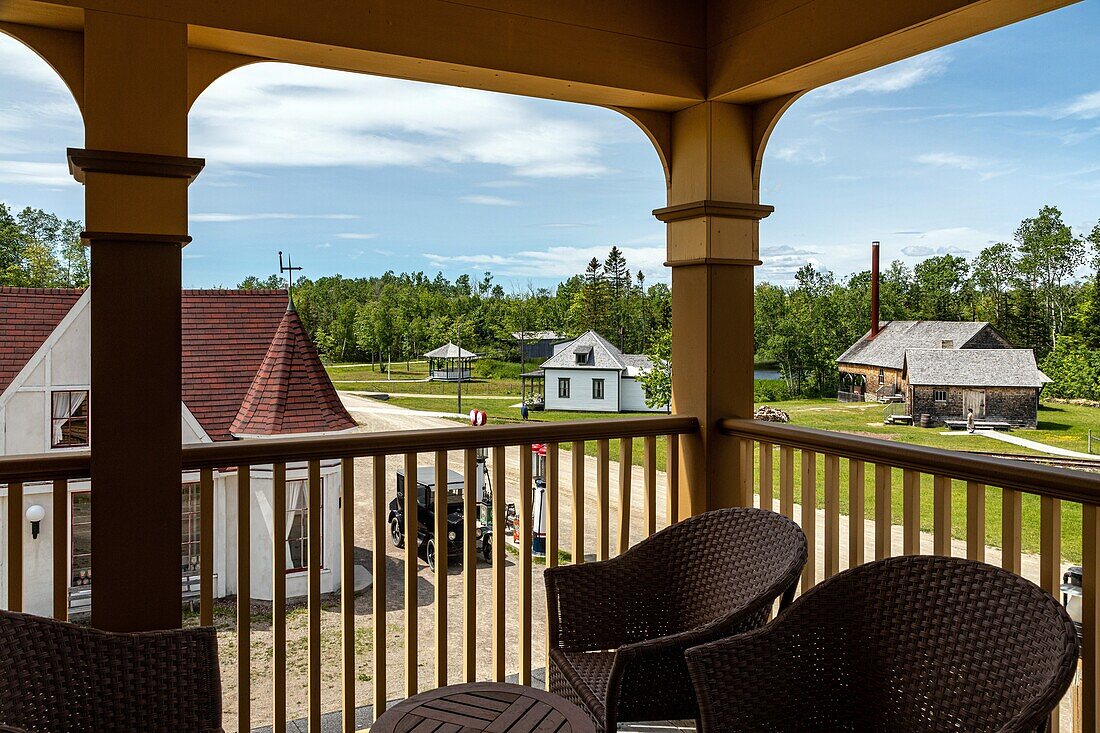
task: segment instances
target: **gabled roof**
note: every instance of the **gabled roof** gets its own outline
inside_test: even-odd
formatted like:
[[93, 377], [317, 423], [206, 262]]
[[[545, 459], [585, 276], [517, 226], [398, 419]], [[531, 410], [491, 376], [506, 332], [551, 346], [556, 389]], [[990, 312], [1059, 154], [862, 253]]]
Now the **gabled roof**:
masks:
[[[216, 442], [233, 439], [231, 429], [247, 397], [253, 396], [248, 423], [256, 434], [338, 431], [352, 427], [355, 423], [342, 406], [310, 342], [290, 338], [301, 325], [296, 314], [287, 314], [288, 299], [284, 290], [185, 290], [182, 294], [182, 400], [208, 436]], [[75, 289], [51, 290], [0, 287], [0, 390], [1, 394], [76, 303], [83, 291]], [[287, 402], [281, 406], [270, 398], [259, 372], [270, 356], [275, 363], [290, 347], [291, 376]], [[260, 415], [282, 415], [277, 419], [271, 418], [264, 433]]]
[[902, 368], [906, 349], [941, 349], [944, 341], [951, 341], [954, 349], [960, 349], [990, 324], [985, 322], [926, 321], [890, 321], [884, 325], [872, 340], [869, 332], [844, 352], [836, 361], [842, 364], [858, 364], [897, 369]]
[[38, 350], [81, 296], [83, 289], [60, 289], [0, 287], [0, 394], [4, 391]]
[[354, 427], [355, 423], [343, 406], [296, 312], [289, 308], [284, 314], [265, 356], [229, 429], [234, 436], [273, 435], [344, 430]]
[[1052, 380], [1037, 367], [1033, 351], [1029, 349], [909, 349], [905, 351], [904, 368], [909, 384], [918, 386], [1001, 387], [1022, 387], [1037, 388]]
[[[652, 364], [647, 356], [632, 354], [625, 354], [603, 337], [594, 331], [586, 331], [541, 364], [542, 369], [584, 368], [626, 371], [627, 376], [633, 376], [638, 372], [650, 369]], [[585, 363], [577, 363], [577, 354], [585, 355]]]
[[423, 356], [427, 358], [446, 358], [455, 359], [459, 358], [470, 359], [476, 359], [479, 355], [464, 349], [462, 349], [453, 343], [448, 343], [432, 351], [425, 353]]

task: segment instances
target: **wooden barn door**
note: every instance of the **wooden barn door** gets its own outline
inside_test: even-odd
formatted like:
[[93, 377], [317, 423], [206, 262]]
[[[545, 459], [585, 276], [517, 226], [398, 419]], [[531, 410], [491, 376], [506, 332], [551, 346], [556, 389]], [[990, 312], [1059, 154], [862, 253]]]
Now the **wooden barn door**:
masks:
[[963, 394], [963, 409], [964, 417], [972, 409], [976, 419], [980, 419], [986, 417], [986, 394], [984, 390], [965, 390]]

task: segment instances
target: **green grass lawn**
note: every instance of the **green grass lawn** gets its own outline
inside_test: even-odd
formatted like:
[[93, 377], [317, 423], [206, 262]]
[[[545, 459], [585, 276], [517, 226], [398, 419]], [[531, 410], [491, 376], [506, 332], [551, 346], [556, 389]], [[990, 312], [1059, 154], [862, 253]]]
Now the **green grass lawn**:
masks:
[[[326, 371], [338, 390], [380, 392], [391, 394], [455, 395], [457, 390], [456, 383], [427, 381], [428, 373], [427, 362], [411, 362], [407, 365], [403, 362], [393, 362], [388, 373], [385, 364], [379, 366], [367, 366], [334, 364], [326, 365]], [[521, 392], [520, 367], [518, 363], [501, 362], [490, 359], [482, 359], [475, 362], [472, 371], [473, 381], [463, 383], [463, 393], [470, 395], [516, 396], [518, 401]], [[537, 365], [530, 363], [526, 366], [533, 370]]]
[[[944, 435], [944, 429], [882, 424], [882, 406], [875, 404], [844, 404], [829, 400], [800, 400], [774, 404], [790, 413], [792, 424], [820, 429], [852, 433], [888, 440], [942, 449], [1006, 453], [1036, 453], [1029, 450], [980, 436]], [[1015, 431], [1018, 435], [1036, 441], [1085, 452], [1088, 429], [1100, 436], [1100, 409], [1073, 405], [1045, 404], [1041, 407], [1039, 429]], [[1081, 506], [1064, 502], [1062, 509], [1062, 531], [1063, 557], [1078, 563], [1081, 557]], [[1022, 541], [1025, 552], [1033, 553], [1039, 550], [1039, 496], [1023, 496]], [[508, 401], [464, 398], [463, 409], [484, 409], [493, 423], [520, 422], [519, 410]], [[987, 490], [987, 545], [1001, 546], [1001, 490], [990, 486]], [[636, 416], [602, 413], [549, 411], [530, 413], [530, 422], [547, 422]], [[955, 481], [953, 485], [953, 535], [965, 539], [966, 523], [965, 483]], [[921, 530], [932, 531], [933, 489], [931, 476], [921, 476]], [[436, 411], [455, 410], [455, 404], [450, 401], [420, 398], [392, 398], [391, 403], [413, 409]], [[902, 515], [902, 471], [893, 470], [892, 513], [896, 524]], [[867, 466], [865, 473], [866, 517], [874, 519], [874, 467]], [[841, 460], [840, 484], [842, 512], [848, 514], [848, 461]], [[817, 507], [824, 507], [824, 460], [820, 455], [817, 460]], [[666, 441], [658, 440], [658, 468], [665, 470], [667, 454]], [[633, 463], [641, 464], [643, 441], [633, 440]], [[619, 441], [611, 441], [610, 450], [611, 460], [619, 460]], [[775, 487], [774, 494], [778, 496], [778, 458], [773, 459]], [[795, 477], [800, 476], [802, 454], [796, 453]], [[595, 455], [597, 444], [586, 443], [586, 454]], [[796, 500], [801, 502], [800, 487], [796, 486]], [[758, 455], [753, 473], [758, 476]]]

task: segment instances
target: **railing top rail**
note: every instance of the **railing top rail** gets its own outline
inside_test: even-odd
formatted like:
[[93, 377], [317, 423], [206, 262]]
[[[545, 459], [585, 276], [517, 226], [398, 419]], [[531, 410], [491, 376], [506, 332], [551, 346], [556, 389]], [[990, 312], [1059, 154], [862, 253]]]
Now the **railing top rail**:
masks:
[[728, 435], [839, 456], [968, 481], [1076, 502], [1100, 504], [1100, 473], [1072, 470], [909, 444], [849, 434], [755, 420], [727, 418], [719, 422], [720, 431]]
[[[694, 416], [657, 415], [641, 417], [489, 426], [476, 428], [461, 426], [430, 429], [245, 440], [183, 445], [183, 470], [224, 467], [242, 464], [257, 465], [447, 450], [459, 450], [534, 443], [563, 443], [577, 441], [680, 434], [696, 432], [700, 425]], [[90, 474], [91, 453], [86, 451], [52, 454], [32, 454], [0, 457], [0, 483], [87, 478]]]

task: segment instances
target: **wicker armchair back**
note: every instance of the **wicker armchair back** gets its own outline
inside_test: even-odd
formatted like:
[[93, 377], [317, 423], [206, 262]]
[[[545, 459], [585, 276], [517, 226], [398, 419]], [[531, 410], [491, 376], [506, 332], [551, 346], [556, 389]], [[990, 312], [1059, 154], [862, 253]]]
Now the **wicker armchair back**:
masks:
[[217, 645], [213, 627], [128, 634], [117, 634], [41, 617], [0, 610], [0, 657], [5, 669], [0, 675], [0, 724], [32, 733], [111, 731], [115, 733], [220, 733], [222, 708]]
[[983, 563], [937, 556], [906, 556], [870, 563], [831, 578], [807, 592], [769, 627], [688, 650], [686, 659], [698, 697], [704, 733], [787, 731], [881, 731], [935, 733], [950, 731], [1022, 733], [1045, 730], [1047, 719], [1065, 692], [1077, 668], [1078, 644], [1072, 621], [1059, 603], [1039, 587], [1016, 575]]
[[585, 708], [601, 730], [613, 730], [619, 721], [696, 717], [694, 696], [683, 657], [684, 649], [731, 634], [759, 627], [768, 620], [777, 597], [789, 604], [807, 556], [806, 538], [797, 524], [778, 514], [761, 509], [739, 508], [708, 512], [672, 525], [612, 560], [549, 569], [545, 572], [550, 638], [550, 689]]

